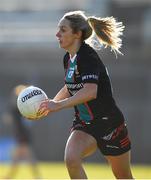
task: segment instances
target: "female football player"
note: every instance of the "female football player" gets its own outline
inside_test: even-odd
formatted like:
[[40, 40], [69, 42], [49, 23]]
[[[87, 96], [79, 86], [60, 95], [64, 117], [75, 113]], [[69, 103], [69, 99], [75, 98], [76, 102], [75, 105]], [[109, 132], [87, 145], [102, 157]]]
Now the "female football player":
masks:
[[51, 113], [65, 108], [74, 107], [75, 111], [75, 116], [71, 130], [71, 133], [68, 139], [65, 150], [65, 162], [71, 179], [87, 179], [87, 176], [82, 166], [82, 160], [86, 157], [92, 155], [98, 147], [109, 163], [116, 178], [121, 179], [131, 179], [133, 178], [130, 167], [130, 153], [131, 145], [123, 114], [117, 106], [113, 97], [111, 85], [108, 73], [106, 68], [95, 50], [98, 49], [99, 41], [102, 45], [109, 46], [117, 54], [121, 54], [120, 49], [122, 42], [120, 36], [122, 34], [124, 27], [121, 22], [117, 22], [114, 17], [99, 18], [94, 16], [88, 18], [82, 11], [74, 11], [65, 14], [61, 19], [59, 23], [59, 29], [56, 35], [58, 39], [61, 48], [63, 48], [66, 52], [63, 60], [64, 64], [65, 74], [64, 80], [65, 84], [63, 88], [58, 92], [54, 99], [42, 102], [38, 113], [43, 117]]

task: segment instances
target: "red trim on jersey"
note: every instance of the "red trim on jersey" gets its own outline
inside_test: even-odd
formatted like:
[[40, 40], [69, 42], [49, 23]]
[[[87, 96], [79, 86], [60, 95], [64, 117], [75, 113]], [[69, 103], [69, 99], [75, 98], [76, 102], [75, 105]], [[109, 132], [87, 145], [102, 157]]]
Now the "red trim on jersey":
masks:
[[129, 138], [128, 137], [127, 135], [125, 138], [120, 141], [121, 148], [122, 147], [123, 147], [127, 146], [130, 142]]
[[89, 113], [92, 120], [94, 119], [94, 116], [89, 106], [88, 107], [88, 103], [84, 103], [84, 104], [87, 108]]

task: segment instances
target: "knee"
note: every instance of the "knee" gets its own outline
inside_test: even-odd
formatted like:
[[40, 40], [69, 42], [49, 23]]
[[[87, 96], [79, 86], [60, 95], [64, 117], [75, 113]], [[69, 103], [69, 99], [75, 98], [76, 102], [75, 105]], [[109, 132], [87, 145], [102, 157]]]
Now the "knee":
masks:
[[133, 179], [131, 172], [132, 171], [113, 171], [114, 174], [117, 179]]

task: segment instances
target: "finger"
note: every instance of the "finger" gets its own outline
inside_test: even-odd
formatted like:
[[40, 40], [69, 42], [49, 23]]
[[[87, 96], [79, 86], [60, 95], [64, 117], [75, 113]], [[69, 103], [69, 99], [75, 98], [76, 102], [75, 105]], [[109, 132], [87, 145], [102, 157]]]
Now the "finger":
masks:
[[35, 115], [37, 115], [37, 118], [41, 118], [47, 116], [49, 112], [50, 111], [43, 111], [45, 112], [40, 112], [39, 114], [39, 112]]
[[41, 116], [40, 117], [42, 116], [46, 116], [49, 112], [49, 111], [45, 109], [41, 109], [37, 112], [37, 116]]
[[42, 114], [46, 111], [46, 108], [40, 108], [37, 113], [37, 114], [41, 115]]
[[41, 109], [42, 108], [47, 106], [46, 103], [41, 103], [43, 104], [40, 104], [39, 108]]

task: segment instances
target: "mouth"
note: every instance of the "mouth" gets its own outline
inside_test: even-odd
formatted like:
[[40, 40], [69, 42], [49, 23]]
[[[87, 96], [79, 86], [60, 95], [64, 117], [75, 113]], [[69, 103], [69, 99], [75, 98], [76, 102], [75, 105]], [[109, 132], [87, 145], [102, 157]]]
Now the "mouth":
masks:
[[61, 40], [59, 39], [57, 39], [60, 44], [61, 42]]
[[62, 40], [58, 40], [60, 45], [61, 43], [62, 45]]

